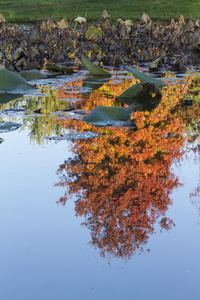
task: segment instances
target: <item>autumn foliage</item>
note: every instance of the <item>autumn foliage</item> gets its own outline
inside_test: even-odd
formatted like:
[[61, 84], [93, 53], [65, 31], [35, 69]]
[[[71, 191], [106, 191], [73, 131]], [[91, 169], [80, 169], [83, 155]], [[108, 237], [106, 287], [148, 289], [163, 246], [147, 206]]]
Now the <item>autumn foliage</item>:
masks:
[[67, 126], [74, 126], [78, 131], [91, 130], [98, 132], [102, 135], [92, 140], [81, 140], [76, 142], [73, 148], [74, 156], [60, 166], [58, 173], [60, 177], [60, 185], [66, 187], [66, 193], [58, 202], [65, 205], [71, 194], [76, 194], [75, 209], [76, 215], [85, 217], [84, 225], [91, 231], [91, 244], [99, 248], [102, 256], [109, 254], [116, 257], [129, 258], [135, 253], [143, 250], [144, 245], [148, 242], [149, 237], [154, 231], [155, 224], [159, 222], [161, 229], [169, 229], [174, 225], [173, 221], [167, 218], [166, 213], [172, 202], [170, 196], [173, 189], [179, 185], [178, 179], [171, 172], [172, 159], [180, 158], [183, 153], [182, 149], [186, 127], [183, 118], [178, 109], [183, 95], [183, 85], [171, 85], [163, 90], [164, 94], [161, 103], [153, 112], [134, 112], [132, 118], [137, 127], [136, 131], [125, 128], [97, 128], [80, 121], [81, 120], [61, 121]]

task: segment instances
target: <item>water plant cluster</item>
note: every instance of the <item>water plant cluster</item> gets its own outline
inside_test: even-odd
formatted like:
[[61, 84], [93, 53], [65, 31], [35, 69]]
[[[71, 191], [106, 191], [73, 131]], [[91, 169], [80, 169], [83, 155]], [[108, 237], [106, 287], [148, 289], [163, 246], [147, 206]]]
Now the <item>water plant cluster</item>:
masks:
[[141, 18], [140, 23], [135, 24], [130, 20], [124, 20], [119, 19], [114, 23], [110, 24], [109, 15], [105, 9], [102, 14], [102, 18], [93, 25], [88, 25], [86, 19], [82, 17], [75, 18], [75, 27], [64, 18], [59, 22], [49, 19], [34, 22], [33, 26], [27, 27], [19, 26], [16, 24], [12, 26], [6, 22], [5, 18], [1, 18], [0, 30], [1, 38], [1, 61], [5, 60], [7, 69], [18, 71], [29, 69], [42, 69], [46, 61], [68, 65], [78, 66], [82, 55], [89, 58], [93, 62], [98, 65], [117, 67], [122, 65], [144, 63], [148, 65], [151, 70], [156, 70], [164, 67], [176, 71], [184, 71], [188, 65], [196, 65], [199, 57], [200, 38], [199, 31], [199, 22], [194, 23], [190, 20], [186, 23], [182, 15], [176, 20], [172, 19], [168, 24], [158, 21], [154, 22], [144, 13]]

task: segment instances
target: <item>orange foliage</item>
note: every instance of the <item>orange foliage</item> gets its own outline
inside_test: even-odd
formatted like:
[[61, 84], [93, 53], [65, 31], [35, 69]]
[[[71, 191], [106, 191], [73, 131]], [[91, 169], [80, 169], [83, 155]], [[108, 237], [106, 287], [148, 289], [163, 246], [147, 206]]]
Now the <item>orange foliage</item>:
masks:
[[[172, 220], [168, 219], [165, 215], [171, 202], [170, 193], [179, 184], [177, 179], [173, 175], [170, 169], [173, 159], [182, 156], [181, 147], [184, 141], [185, 124], [181, 115], [177, 110], [182, 94], [182, 85], [172, 85], [164, 89], [164, 94], [161, 103], [153, 112], [135, 112], [132, 117], [137, 126], [137, 131], [124, 128], [97, 128], [79, 120], [61, 120], [62, 124], [78, 131], [85, 131], [89, 130], [99, 132], [101, 136], [91, 140], [82, 140], [75, 143], [73, 149], [75, 156], [59, 167], [60, 181], [59, 185], [66, 186], [66, 193], [58, 202], [65, 205], [71, 194], [76, 194], [77, 198], [75, 205], [76, 215], [85, 217], [84, 225], [91, 230], [91, 244], [99, 248], [102, 256], [107, 253], [117, 257], [130, 258], [135, 252], [143, 250], [143, 246], [147, 243], [150, 234], [154, 233], [154, 224], [160, 220], [161, 229], [169, 229], [174, 225]], [[82, 108], [91, 108], [97, 105], [99, 98], [93, 97], [99, 90], [89, 97], [97, 101], [89, 105], [89, 100], [84, 98]], [[107, 97], [103, 104], [107, 106]], [[115, 96], [122, 92], [116, 91]]]

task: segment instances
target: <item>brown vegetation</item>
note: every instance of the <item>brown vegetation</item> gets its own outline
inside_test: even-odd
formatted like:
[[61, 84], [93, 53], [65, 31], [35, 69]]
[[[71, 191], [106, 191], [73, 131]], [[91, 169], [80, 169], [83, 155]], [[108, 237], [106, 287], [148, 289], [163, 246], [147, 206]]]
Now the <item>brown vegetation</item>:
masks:
[[[147, 15], [143, 15], [140, 24], [133, 24], [131, 20], [122, 21], [120, 18], [117, 23], [112, 25], [109, 24], [109, 15], [104, 12], [102, 16], [102, 20], [90, 27], [86, 23], [78, 25], [73, 28], [64, 19], [56, 23], [51, 19], [41, 22], [39, 21], [35, 22], [34, 26], [26, 29], [17, 25], [11, 26], [6, 23], [1, 23], [0, 27], [2, 59], [6, 59], [7, 67], [17, 69], [24, 69], [43, 68], [45, 61], [57, 62], [67, 65], [76, 64], [83, 54], [98, 64], [102, 64], [106, 66], [118, 66], [122, 64], [133, 64], [156, 61], [150, 68], [157, 69], [163, 66], [167, 68], [171, 68], [176, 71], [183, 71], [188, 64], [195, 64], [198, 58], [200, 43], [199, 26], [198, 21], [195, 25], [190, 20], [186, 25], [182, 14], [176, 22], [172, 19], [170, 24], [165, 24], [160, 21], [153, 23]], [[15, 59], [13, 58], [17, 50], [20, 55]]]

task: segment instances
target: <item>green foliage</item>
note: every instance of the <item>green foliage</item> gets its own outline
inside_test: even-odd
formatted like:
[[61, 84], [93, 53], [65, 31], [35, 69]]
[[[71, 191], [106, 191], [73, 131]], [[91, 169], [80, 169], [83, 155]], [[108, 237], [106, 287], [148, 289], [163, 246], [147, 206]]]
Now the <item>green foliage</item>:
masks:
[[93, 34], [95, 34], [96, 37], [102, 36], [103, 34], [103, 30], [99, 27], [97, 28], [93, 26], [91, 26], [86, 33], [86, 38], [88, 38]]

